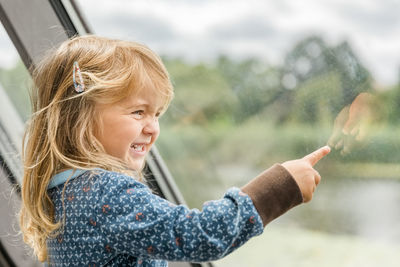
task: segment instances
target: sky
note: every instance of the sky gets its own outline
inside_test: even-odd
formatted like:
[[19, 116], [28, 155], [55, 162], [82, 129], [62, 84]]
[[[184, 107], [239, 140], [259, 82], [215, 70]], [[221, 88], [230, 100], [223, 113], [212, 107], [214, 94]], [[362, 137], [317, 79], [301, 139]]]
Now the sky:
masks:
[[371, 72], [378, 84], [389, 85], [398, 82], [400, 72], [400, 0], [306, 0], [302, 1], [280, 0], [168, 0], [124, 0], [104, 1], [100, 6], [97, 0], [79, 0], [79, 4], [94, 33], [107, 36], [143, 42], [162, 55], [179, 56], [191, 61], [208, 61], [223, 53], [235, 58], [258, 57], [272, 64], [282, 64], [284, 55], [299, 41], [313, 34], [320, 35], [329, 45], [333, 46], [347, 40], [361, 61]]
[[[251, 57], [259, 58], [271, 64], [282, 64], [284, 55], [294, 46], [296, 42], [314, 34], [321, 36], [332, 47], [344, 41], [349, 42], [359, 59], [371, 72], [378, 84], [389, 85], [398, 82], [400, 73], [400, 0], [305, 0], [301, 1], [281, 0], [128, 0], [98, 1], [100, 0], [76, 0], [94, 33], [105, 36], [143, 42], [160, 54], [181, 57], [191, 62], [210, 61], [223, 54], [237, 59]], [[10, 43], [4, 31], [0, 29], [0, 66], [8, 66], [16, 57], [16, 53], [9, 53]]]

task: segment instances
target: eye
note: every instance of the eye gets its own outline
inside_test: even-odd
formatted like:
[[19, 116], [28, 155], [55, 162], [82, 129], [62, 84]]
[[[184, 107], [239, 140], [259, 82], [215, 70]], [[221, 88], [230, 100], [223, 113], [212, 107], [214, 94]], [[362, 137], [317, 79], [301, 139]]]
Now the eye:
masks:
[[138, 119], [142, 119], [144, 115], [144, 111], [142, 110], [137, 110], [130, 113], [132, 114], [134, 118]]

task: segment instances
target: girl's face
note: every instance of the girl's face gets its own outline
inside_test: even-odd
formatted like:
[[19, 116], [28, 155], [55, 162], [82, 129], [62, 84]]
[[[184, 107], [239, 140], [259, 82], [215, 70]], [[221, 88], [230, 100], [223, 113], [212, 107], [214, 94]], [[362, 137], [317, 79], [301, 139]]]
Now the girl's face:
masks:
[[100, 133], [96, 136], [104, 147], [107, 154], [118, 158], [125, 162], [131, 168], [135, 170], [141, 170], [144, 165], [145, 156], [158, 137], [160, 131], [158, 119], [165, 103], [163, 99], [159, 95], [155, 88], [145, 88], [139, 93], [124, 100], [119, 103], [112, 105], [99, 105], [98, 109], [100, 117], [102, 123]]

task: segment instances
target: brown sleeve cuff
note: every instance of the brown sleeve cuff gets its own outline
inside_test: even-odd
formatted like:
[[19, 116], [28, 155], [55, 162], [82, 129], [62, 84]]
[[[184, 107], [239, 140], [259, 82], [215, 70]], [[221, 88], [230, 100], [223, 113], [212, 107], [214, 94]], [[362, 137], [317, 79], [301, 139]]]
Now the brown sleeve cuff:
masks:
[[284, 167], [279, 164], [276, 164], [263, 172], [240, 189], [245, 193], [248, 194], [252, 200], [254, 205], [262, 219], [264, 226], [274, 219], [280, 216], [293, 207], [303, 202], [302, 194], [299, 187], [294, 179], [288, 171]]

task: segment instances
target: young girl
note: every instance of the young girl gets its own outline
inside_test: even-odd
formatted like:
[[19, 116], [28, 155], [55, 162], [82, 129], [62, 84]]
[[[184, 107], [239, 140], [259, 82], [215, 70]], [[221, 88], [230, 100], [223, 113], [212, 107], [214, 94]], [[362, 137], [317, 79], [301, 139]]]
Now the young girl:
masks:
[[59, 48], [49, 52], [33, 71], [33, 114], [25, 135], [23, 152], [24, 166], [20, 220], [24, 241], [30, 245], [40, 261], [45, 261], [52, 266], [167, 266], [167, 260], [200, 262], [218, 259], [230, 253], [252, 237], [261, 234], [266, 224], [298, 204], [309, 201], [321, 178], [313, 168], [314, 164], [329, 152], [329, 147], [324, 147], [301, 159], [275, 165], [262, 173], [240, 189], [230, 188], [222, 199], [206, 202], [202, 211], [175, 205], [153, 194], [140, 178], [146, 155], [160, 133], [158, 119], [165, 111], [173, 96], [173, 90], [166, 70], [158, 56], [145, 46], [135, 43], [90, 36], [74, 38], [63, 43]]

